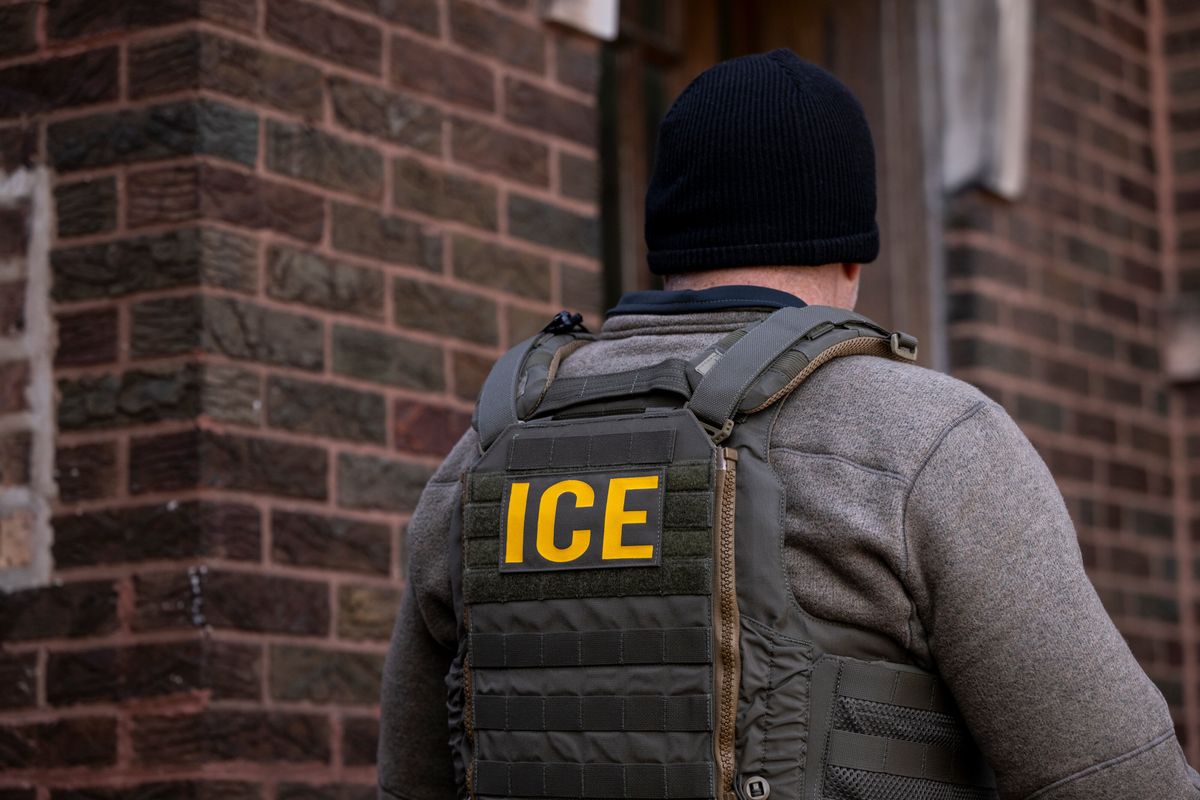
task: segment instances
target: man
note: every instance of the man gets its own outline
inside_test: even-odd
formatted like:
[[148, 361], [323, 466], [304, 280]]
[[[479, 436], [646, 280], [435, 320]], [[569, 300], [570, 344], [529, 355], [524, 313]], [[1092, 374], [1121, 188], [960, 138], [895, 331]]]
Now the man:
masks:
[[[927, 782], [908, 792], [883, 794], [864, 786], [826, 789], [812, 797], [891, 798], [1197, 798], [1163, 698], [1130, 654], [1084, 573], [1074, 530], [1050, 473], [1002, 408], [965, 383], [903, 362], [853, 355], [823, 365], [785, 398], [769, 435], [770, 460], [784, 489], [782, 561], [795, 603], [809, 622], [879, 643], [882, 659], [910, 664], [939, 675], [994, 776], [995, 790], [949, 789]], [[645, 367], [670, 359], [691, 360], [733, 332], [761, 322], [774, 310], [812, 305], [854, 307], [861, 266], [877, 256], [873, 144], [860, 106], [836, 79], [785, 50], [719, 63], [683, 91], [662, 123], [645, 219], [650, 268], [666, 278], [667, 291], [629, 294], [611, 312], [598, 338], [563, 359], [557, 380]], [[449, 533], [461, 501], [461, 476], [479, 458], [480, 440], [473, 430], [465, 435], [428, 485], [409, 527], [410, 576], [385, 675], [380, 748], [380, 796], [408, 800], [452, 797], [462, 791], [448, 744], [446, 677], [460, 648], [454, 584], [461, 569]], [[763, 796], [763, 788], [744, 784], [743, 797]], [[809, 741], [810, 766], [819, 743]]]

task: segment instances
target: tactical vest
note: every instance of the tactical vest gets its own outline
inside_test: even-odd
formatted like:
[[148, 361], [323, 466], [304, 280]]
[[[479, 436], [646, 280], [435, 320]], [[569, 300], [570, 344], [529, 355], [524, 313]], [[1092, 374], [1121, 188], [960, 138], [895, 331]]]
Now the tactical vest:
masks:
[[472, 798], [597, 798], [788, 800], [983, 800], [996, 797], [993, 777], [938, 677], [911, 664], [907, 651], [877, 633], [818, 619], [800, 607], [790, 587], [783, 560], [784, 491], [769, 459], [768, 442], [782, 400], [823, 362], [858, 353], [912, 361], [917, 342], [844, 310], [812, 306], [779, 310], [759, 324], [730, 334], [688, 362], [673, 360], [624, 373], [555, 379], [561, 359], [593, 338], [561, 319], [502, 357], [486, 381], [474, 416], [482, 455], [464, 477], [462, 516], [454, 521], [452, 584], [460, 631], [459, 652], [448, 677], [451, 736], [461, 796]]

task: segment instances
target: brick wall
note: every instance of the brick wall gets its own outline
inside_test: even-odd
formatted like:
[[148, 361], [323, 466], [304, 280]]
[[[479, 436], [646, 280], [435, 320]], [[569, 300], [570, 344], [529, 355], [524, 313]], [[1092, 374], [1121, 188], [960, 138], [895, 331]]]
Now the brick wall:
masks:
[[567, 305], [595, 313], [600, 300], [596, 150], [597, 44], [541, 23], [534, 0], [204, 0], [0, 1], [0, 172], [37, 162], [54, 169], [57, 230], [51, 259], [57, 340], [56, 505], [51, 583], [0, 597], [0, 674], [9, 690], [0, 691], [0, 799], [194, 797], [309, 799], [373, 797], [378, 680], [405, 567], [401, 544], [404, 524], [429, 473], [467, 425], [471, 401], [494, 357]]
[[[1196, 339], [1200, 326], [1200, 6], [1179, 0], [1168, 0], [1163, 44], [1166, 62], [1164, 94], [1169, 110], [1165, 123], [1170, 149], [1168, 197], [1172, 207], [1168, 243], [1174, 264], [1174, 296], [1170, 310], [1176, 322], [1187, 320], [1191, 327], [1190, 360], [1194, 365], [1200, 346]], [[1178, 462], [1175, 472], [1179, 536], [1186, 536], [1191, 546], [1191, 563], [1183, 565], [1185, 576], [1200, 581], [1200, 557], [1195, 556], [1200, 538], [1200, 379], [1176, 387], [1175, 404], [1178, 420], [1174, 438]], [[1190, 346], [1181, 340], [1188, 325], [1179, 325], [1170, 331], [1176, 347]], [[1189, 596], [1195, 620], [1200, 617], [1199, 597], [1194, 589]], [[1191, 658], [1200, 662], [1200, 643], [1193, 637]], [[1192, 682], [1200, 681], [1196, 666], [1188, 676]], [[1200, 742], [1192, 751], [1200, 754]]]
[[1077, 0], [1036, 4], [1030, 179], [1027, 195], [1011, 204], [971, 191], [950, 199], [946, 224], [950, 348], [954, 373], [978, 384], [1009, 409], [1054, 471], [1078, 530], [1085, 563], [1105, 605], [1143, 666], [1164, 692], [1193, 760], [1198, 754], [1196, 611], [1191, 600], [1193, 535], [1187, 532], [1185, 488], [1178, 485], [1187, 443], [1178, 434], [1200, 407], [1167, 378], [1163, 368], [1164, 314], [1188, 274], [1169, 234], [1178, 220], [1187, 221], [1182, 194], [1171, 197], [1172, 165], [1184, 166], [1170, 144], [1185, 113], [1172, 105], [1161, 87], [1182, 82], [1163, 54], [1179, 54], [1179, 14], [1198, 20], [1192, 3], [1152, 0]]

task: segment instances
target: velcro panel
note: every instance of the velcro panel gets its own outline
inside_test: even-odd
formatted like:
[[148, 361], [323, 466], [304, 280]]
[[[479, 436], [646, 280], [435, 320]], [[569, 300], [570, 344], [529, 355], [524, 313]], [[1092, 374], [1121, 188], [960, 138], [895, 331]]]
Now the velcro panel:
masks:
[[684, 398], [690, 396], [690, 386], [686, 378], [687, 363], [677, 359], [671, 359], [652, 366], [623, 372], [604, 375], [593, 375], [556, 379], [551, 385], [537, 410], [542, 415], [573, 405], [618, 397], [627, 397], [652, 391], [668, 391], [679, 395]]
[[[592, 666], [638, 664], [702, 664], [711, 661], [711, 628], [679, 628], [656, 631], [635, 630], [533, 633], [472, 633], [470, 637], [470, 655], [472, 668], [514, 668]], [[638, 641], [638, 647], [628, 648], [630, 640]], [[655, 648], [647, 645], [651, 638], [658, 644]]]
[[516, 471], [597, 467], [622, 465], [668, 464], [674, 455], [675, 431], [670, 429], [571, 436], [514, 436], [510, 443], [507, 468]]
[[583, 764], [477, 761], [475, 775], [475, 793], [482, 796], [581, 798], [656, 800], [697, 800], [714, 796], [712, 765], [704, 763], [682, 764]]

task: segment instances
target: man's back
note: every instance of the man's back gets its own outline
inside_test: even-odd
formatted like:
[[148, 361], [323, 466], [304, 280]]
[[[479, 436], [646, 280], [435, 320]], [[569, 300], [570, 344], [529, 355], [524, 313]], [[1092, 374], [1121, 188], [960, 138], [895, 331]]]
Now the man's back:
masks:
[[[940, 676], [994, 773], [1001, 798], [1197, 800], [1163, 697], [1140, 669], [1101, 606], [1083, 570], [1075, 534], [1058, 490], [1043, 463], [1003, 410], [965, 383], [913, 366], [862, 356], [835, 359], [733, 436], [744, 454], [735, 502], [771, 505], [736, 517], [735, 537], [775, 536], [797, 611], [786, 615], [817, 653], [910, 663]], [[873, 144], [861, 106], [837, 79], [786, 50], [726, 61], [707, 70], [682, 92], [660, 125], [645, 217], [648, 264], [670, 291], [627, 294], [594, 341], [564, 359], [558, 376], [608, 374], [694, 356], [732, 331], [764, 319], [770, 309], [816, 304], [853, 309], [862, 269], [878, 255]], [[466, 715], [461, 682], [446, 679], [455, 658], [466, 653], [455, 613], [453, 519], [461, 505], [460, 477], [479, 457], [479, 438], [468, 432], [428, 486], [408, 528], [409, 586], [386, 667], [379, 775], [386, 797], [431, 800], [457, 792], [448, 739], [446, 685], [456, 694], [449, 716]], [[856, 739], [840, 751], [859, 774], [875, 766], [873, 789], [843, 788], [836, 800], [971, 800], [991, 793], [927, 779], [920, 787], [895, 782], [881, 792], [879, 776], [929, 776], [955, 759], [916, 746], [893, 727], [887, 734]], [[783, 691], [791, 711], [772, 711], [796, 729], [794, 768], [820, 774], [806, 759], [809, 731], [828, 725], [829, 698], [845, 696], [819, 657], [808, 675], [803, 668], [753, 683], [739, 706], [761, 708]], [[893, 715], [941, 708], [942, 693], [930, 679], [929, 702], [904, 705], [911, 692], [872, 693]], [[788, 591], [772, 569], [770, 600], [753, 606], [769, 613]], [[907, 772], [893, 773], [888, 741], [899, 738]], [[709, 426], [727, 425], [736, 400], [704, 418]], [[584, 755], [557, 745], [557, 757], [577, 772]], [[764, 437], [774, 475], [768, 475], [751, 435]], [[600, 742], [613, 728], [582, 729], [583, 740]], [[769, 349], [750, 334], [747, 362]], [[810, 712], [806, 692], [828, 678]], [[812, 779], [804, 800], [822, 799]], [[754, 566], [774, 552], [755, 548]], [[709, 796], [727, 796], [732, 786], [722, 785]], [[718, 364], [738, 364], [729, 351]], [[602, 796], [623, 796], [609, 785]]]
[[[1163, 699], [1130, 655], [1084, 575], [1073, 528], [1049, 472], [1005, 413], [973, 387], [938, 373], [876, 357], [839, 358], [817, 370], [781, 407], [771, 435], [771, 460], [786, 489], [784, 559], [799, 608], [815, 618], [884, 635], [888, 642], [878, 657], [904, 661], [938, 672], [953, 693], [1006, 798], [1194, 797]], [[436, 642], [437, 664], [411, 665], [417, 653], [393, 653], [385, 702], [412, 706], [411, 715], [385, 708], [381, 778], [410, 788], [399, 797], [433, 797], [412, 785], [448, 773], [425, 765], [416, 776], [403, 763], [411, 753], [388, 756], [387, 741], [436, 738], [439, 767], [448, 767], [443, 696], [435, 697], [429, 713], [417, 711], [429, 699], [401, 698], [396, 672], [431, 669], [445, 674], [456, 636], [449, 598], [448, 519], [458, 499], [457, 476], [474, 458], [478, 442], [471, 433], [440, 470], [410, 525], [409, 555], [421, 621]], [[600, 337], [564, 360], [559, 377], [617, 372], [674, 358], [689, 359], [727, 333], [766, 317], [766, 310], [729, 310], [705, 313], [624, 315], [611, 317]], [[419, 718], [432, 720], [427, 730], [412, 727]], [[389, 719], [404, 727], [388, 731]]]

